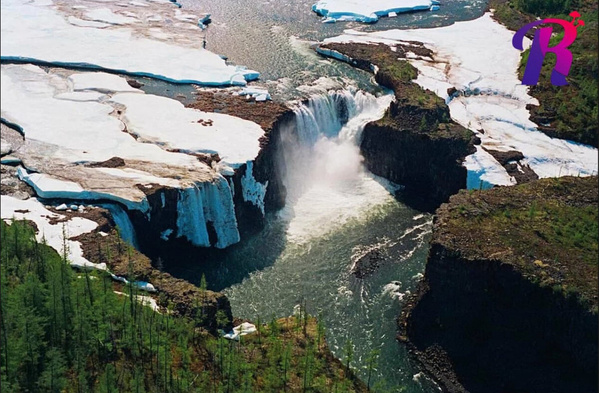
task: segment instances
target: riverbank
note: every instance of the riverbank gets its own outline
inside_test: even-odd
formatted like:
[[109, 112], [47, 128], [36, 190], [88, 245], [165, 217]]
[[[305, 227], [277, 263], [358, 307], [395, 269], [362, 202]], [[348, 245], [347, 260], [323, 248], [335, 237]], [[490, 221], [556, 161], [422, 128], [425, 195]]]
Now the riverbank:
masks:
[[[202, 289], [198, 296], [189, 299], [202, 313], [192, 317], [180, 315], [178, 305], [163, 291], [157, 301], [131, 286], [112, 282], [108, 275], [97, 271], [72, 271], [63, 257], [50, 247], [35, 241], [35, 226], [29, 221], [14, 221], [9, 225], [0, 221], [3, 249], [1, 261], [2, 273], [2, 355], [3, 389], [18, 391], [25, 389], [51, 391], [71, 388], [92, 391], [205, 392], [210, 390], [235, 392], [248, 391], [305, 391], [326, 392], [337, 389], [349, 392], [367, 392], [367, 387], [348, 368], [332, 356], [327, 346], [323, 326], [301, 309], [296, 316], [272, 320], [269, 324], [243, 325], [247, 330], [240, 340], [231, 341], [202, 329], [213, 322], [220, 328], [227, 328], [227, 318], [219, 312], [215, 317], [209, 314], [204, 298], [213, 298], [213, 293]], [[128, 263], [138, 265], [137, 258], [128, 249]], [[121, 241], [113, 229], [107, 237]]]
[[399, 317], [399, 339], [406, 344], [417, 362], [448, 392], [487, 392], [520, 391], [567, 392], [596, 391], [597, 370], [594, 365], [597, 355], [597, 178], [565, 178], [545, 179], [513, 187], [502, 187], [484, 191], [463, 191], [453, 197], [437, 211], [424, 280], [417, 294], [411, 298]]

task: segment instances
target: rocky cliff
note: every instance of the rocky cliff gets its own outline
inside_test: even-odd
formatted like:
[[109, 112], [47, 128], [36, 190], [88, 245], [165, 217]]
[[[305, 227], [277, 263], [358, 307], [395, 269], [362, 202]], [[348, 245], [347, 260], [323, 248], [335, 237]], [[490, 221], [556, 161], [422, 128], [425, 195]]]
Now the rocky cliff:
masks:
[[[260, 141], [260, 152], [251, 164], [251, 173], [248, 173], [248, 165], [244, 164], [224, 176], [228, 181], [235, 211], [236, 226], [241, 239], [261, 229], [264, 225], [266, 213], [280, 209], [284, 205], [286, 190], [282, 180], [281, 168], [278, 164], [279, 156], [280, 130], [293, 120], [293, 111], [284, 105], [270, 101], [258, 102], [234, 95], [229, 92], [211, 92], [201, 91], [196, 95], [197, 99], [190, 107], [204, 111], [229, 114], [257, 123], [264, 129], [265, 134]], [[177, 236], [178, 220], [179, 216], [178, 205], [181, 198], [181, 190], [158, 185], [147, 185], [139, 189], [145, 193], [149, 206], [149, 212], [145, 213], [128, 211], [135, 228], [143, 228], [138, 237], [141, 250], [154, 259], [166, 245], [159, 240], [168, 241], [173, 248], [189, 247], [190, 243], [185, 239]], [[244, 176], [267, 187], [261, 205], [254, 200], [249, 200], [244, 192]], [[197, 154], [197, 159], [213, 167], [217, 166], [221, 158], [216, 154]], [[215, 246], [218, 238], [214, 224], [208, 221], [207, 229], [210, 246]]]
[[466, 187], [467, 172], [462, 163], [465, 157], [474, 152], [474, 145], [477, 141], [472, 132], [451, 121], [448, 108], [444, 101], [429, 90], [425, 90], [412, 81], [417, 78], [417, 70], [405, 60], [407, 52], [422, 56], [430, 56], [430, 50], [415, 42], [408, 45], [397, 45], [392, 49], [386, 45], [350, 43], [327, 43], [317, 48], [318, 53], [345, 61], [354, 66], [375, 73], [375, 78], [378, 83], [393, 90], [396, 98], [383, 118], [377, 121], [367, 124], [364, 130], [361, 148], [367, 168], [373, 173], [405, 186], [408, 195], [415, 196], [421, 206], [428, 209], [435, 208], [459, 190]]
[[518, 186], [497, 188], [486, 191], [460, 192], [438, 210], [424, 280], [418, 294], [411, 299], [399, 318], [399, 339], [406, 343], [418, 362], [447, 392], [597, 392], [598, 325], [597, 320], [597, 177], [549, 179], [540, 180]]
[[[242, 96], [235, 96], [228, 93], [221, 93], [199, 92], [197, 101], [190, 106], [203, 111], [224, 113], [255, 122], [264, 129], [265, 135], [260, 141], [261, 149], [252, 166], [252, 174], [256, 181], [263, 184], [268, 183], [264, 200], [264, 212], [276, 211], [284, 206], [286, 194], [286, 190], [282, 180], [281, 168], [278, 164], [280, 150], [280, 130], [294, 119], [293, 111], [285, 105], [270, 101], [264, 102], [258, 102], [246, 99]], [[247, 170], [247, 165], [242, 165], [232, 177], [234, 188], [234, 200], [237, 220], [241, 236], [259, 231], [264, 224], [264, 215], [258, 207], [244, 199], [241, 181]]]
[[[157, 299], [158, 305], [165, 308], [170, 307], [175, 315], [188, 317], [194, 319], [197, 325], [215, 333], [219, 326], [227, 329], [232, 326], [232, 315], [229, 301], [223, 293], [203, 290], [182, 279], [178, 279], [160, 270], [160, 266], [153, 267], [149, 258], [124, 242], [117, 231], [114, 219], [108, 210], [98, 208], [82, 213], [61, 212], [68, 216], [75, 215], [90, 219], [100, 224], [93, 232], [83, 234], [74, 239], [81, 243], [84, 257], [92, 263], [106, 263], [112, 273], [118, 276], [126, 277], [130, 280], [138, 280], [152, 283], [160, 295]], [[220, 310], [222, 320], [217, 322], [217, 314]]]

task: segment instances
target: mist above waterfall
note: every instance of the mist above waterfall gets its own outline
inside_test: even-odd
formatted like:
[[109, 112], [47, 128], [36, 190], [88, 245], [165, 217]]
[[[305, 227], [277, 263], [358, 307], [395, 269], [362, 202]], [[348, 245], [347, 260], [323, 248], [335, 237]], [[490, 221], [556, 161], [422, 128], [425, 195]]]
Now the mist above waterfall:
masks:
[[284, 182], [287, 189], [287, 197], [286, 206], [280, 214], [284, 219], [289, 220], [288, 231], [289, 238], [294, 241], [301, 241], [327, 232], [335, 227], [363, 214], [369, 209], [392, 199], [390, 191], [394, 188], [384, 180], [376, 178], [365, 169], [359, 147], [363, 128], [367, 123], [381, 118], [393, 99], [391, 93], [376, 97], [363, 91], [342, 90], [323, 95], [314, 96], [305, 103], [299, 105], [295, 110], [295, 122], [282, 134], [282, 163], [285, 168]]

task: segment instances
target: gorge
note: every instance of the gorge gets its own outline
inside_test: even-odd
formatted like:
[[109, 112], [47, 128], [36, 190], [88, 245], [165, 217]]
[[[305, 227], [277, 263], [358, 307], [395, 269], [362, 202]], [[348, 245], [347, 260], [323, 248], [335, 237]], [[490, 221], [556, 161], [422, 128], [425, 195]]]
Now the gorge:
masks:
[[[498, 282], [514, 282], [515, 296], [524, 297], [536, 292], [494, 258], [485, 272], [452, 267], [469, 264], [439, 246], [442, 214], [461, 209], [475, 217], [483, 207], [456, 202], [468, 195], [494, 195], [517, 184], [534, 187], [538, 178], [571, 176], [597, 180], [597, 148], [545, 135], [529, 118], [534, 100], [516, 79], [519, 54], [510, 53], [501, 39], [511, 33], [485, 12], [486, 3], [462, 0], [440, 5], [440, 10], [379, 19], [376, 25], [322, 23], [300, 0], [280, 4], [181, 0], [178, 6], [166, 1], [121, 2], [81, 0], [75, 5], [59, 0], [27, 3], [11, 0], [2, 4], [2, 220], [23, 219], [36, 222], [38, 242], [46, 238], [56, 251], [66, 253], [75, 266], [108, 271], [116, 284], [134, 276], [141, 287], [158, 290], [147, 294], [162, 312], [170, 307], [175, 316], [197, 320], [201, 302], [201, 326], [214, 335], [245, 322], [259, 323], [305, 312], [317, 317], [328, 331], [326, 353], [348, 363], [359, 378], [354, 391], [376, 384], [377, 391], [431, 392], [438, 391], [490, 391], [465, 366], [474, 351], [453, 336], [478, 329], [471, 313], [492, 304], [512, 304], [508, 294], [490, 295], [468, 310], [466, 299], [484, 293]], [[543, 338], [559, 344], [558, 336], [571, 334], [561, 350], [583, 365], [597, 353], [571, 351], [590, 341], [589, 316], [555, 294], [557, 301], [539, 295], [545, 325], [556, 324], [556, 308], [576, 320], [568, 333], [543, 332]], [[471, 44], [485, 61], [474, 61], [471, 50], [454, 44], [474, 31], [492, 32], [499, 45]], [[490, 326], [503, 319], [509, 331], [526, 311], [497, 307], [497, 314], [487, 313], [484, 334], [495, 335]], [[521, 374], [504, 388], [532, 389]], [[196, 20], [209, 9], [213, 23], [198, 27]], [[89, 49], [103, 41], [115, 43], [103, 54]], [[22, 9], [31, 19], [18, 27], [13, 16]], [[245, 26], [232, 26], [239, 9], [244, 10]], [[577, 190], [581, 181], [569, 177], [560, 180]], [[488, 377], [496, 379], [515, 370], [506, 367]], [[496, 339], [508, 345], [516, 339], [507, 334]], [[533, 382], [553, 370], [550, 366], [539, 371]], [[584, 390], [591, 371], [580, 372]], [[515, 348], [506, 355], [511, 360], [519, 357]], [[466, 356], [451, 346], [463, 344]], [[48, 29], [31, 27], [46, 21]]]

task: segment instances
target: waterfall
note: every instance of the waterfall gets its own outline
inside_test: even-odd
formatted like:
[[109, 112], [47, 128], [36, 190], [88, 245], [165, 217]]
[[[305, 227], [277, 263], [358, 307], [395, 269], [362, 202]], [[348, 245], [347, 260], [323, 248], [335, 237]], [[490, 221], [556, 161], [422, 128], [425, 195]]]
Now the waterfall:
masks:
[[184, 237], [196, 246], [205, 247], [211, 246], [209, 237], [208, 228], [209, 222], [213, 227], [217, 237], [215, 247], [223, 248], [236, 243], [240, 240], [231, 190], [228, 182], [224, 177], [220, 176], [212, 182], [195, 183], [190, 187], [180, 190], [177, 208], [177, 237]]
[[[336, 222], [360, 212], [362, 208], [384, 200], [389, 197], [389, 192], [363, 168], [359, 147], [362, 131], [366, 123], [381, 118], [394, 96], [387, 94], [376, 97], [363, 91], [343, 90], [315, 96], [295, 108], [295, 122], [287, 129], [281, 130], [282, 164], [284, 168], [283, 180], [287, 188], [287, 207], [281, 213], [281, 217], [303, 217], [297, 223], [305, 218], [306, 227], [316, 227], [321, 223], [309, 221], [318, 216], [326, 222]], [[186, 238], [195, 246], [225, 248], [240, 241], [233, 199], [232, 186], [225, 177], [220, 176], [211, 182], [196, 183], [179, 191], [177, 206], [176, 236]], [[248, 160], [245, 173], [241, 180], [243, 199], [255, 205], [264, 213], [264, 200], [269, 182], [259, 184], [253, 176], [253, 162]], [[303, 197], [304, 204], [296, 204]], [[331, 220], [327, 215], [334, 215]]]
[[359, 90], [343, 90], [315, 96], [294, 108], [295, 120], [281, 135], [283, 179], [287, 192], [286, 208], [279, 214], [290, 221], [288, 232], [301, 233], [315, 233], [315, 228], [343, 222], [371, 206], [389, 197], [389, 192], [364, 168], [359, 146], [361, 142], [364, 126], [369, 122], [382, 118], [393, 99], [393, 94], [385, 94], [378, 97]]
[[342, 90], [338, 91], [332, 91], [327, 94], [314, 96], [305, 103], [298, 105], [294, 110], [296, 119], [295, 126], [298, 139], [301, 144], [312, 145], [322, 137], [331, 138], [349, 139], [359, 145], [362, 129], [366, 123], [381, 118], [393, 99], [392, 95], [388, 94], [377, 97], [360, 90]]
[[295, 108], [295, 124], [283, 132], [282, 138], [284, 164], [286, 168], [285, 181], [289, 196], [292, 200], [298, 197], [308, 188], [316, 182], [345, 183], [357, 178], [363, 170], [361, 154], [359, 148], [364, 126], [369, 122], [381, 118], [394, 97], [390, 94], [377, 97], [362, 91], [341, 90], [315, 96]]
[[105, 204], [99, 205], [108, 210], [110, 213], [121, 237], [124, 241], [139, 249], [136, 236], [135, 230], [126, 211], [119, 205], [110, 203], [111, 204]]

